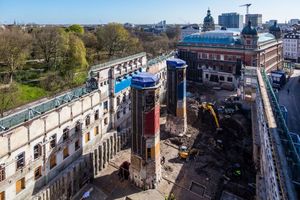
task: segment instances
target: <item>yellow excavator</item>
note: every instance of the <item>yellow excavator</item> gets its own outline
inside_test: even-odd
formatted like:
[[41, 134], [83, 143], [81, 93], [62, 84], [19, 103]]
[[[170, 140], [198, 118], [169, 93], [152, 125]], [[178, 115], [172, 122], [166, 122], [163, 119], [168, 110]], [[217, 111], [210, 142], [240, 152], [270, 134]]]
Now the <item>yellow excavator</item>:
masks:
[[201, 103], [200, 108], [204, 109], [205, 110], [210, 112], [214, 119], [217, 129], [217, 131], [221, 131], [222, 130], [220, 126], [218, 118], [215, 111], [213, 107], [213, 104], [211, 103], [206, 102], [202, 102], [202, 105]]
[[193, 158], [197, 156], [200, 152], [199, 149], [194, 149], [196, 148], [189, 149], [188, 147], [184, 146], [180, 146], [178, 156], [180, 157], [178, 158], [185, 159], [185, 160], [192, 157]]

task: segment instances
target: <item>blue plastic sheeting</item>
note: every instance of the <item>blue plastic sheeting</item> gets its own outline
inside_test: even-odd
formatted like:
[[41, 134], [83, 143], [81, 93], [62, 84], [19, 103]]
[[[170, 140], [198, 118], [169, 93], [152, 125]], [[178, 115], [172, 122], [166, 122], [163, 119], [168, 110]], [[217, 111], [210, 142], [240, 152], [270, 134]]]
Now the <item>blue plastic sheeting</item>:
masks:
[[183, 40], [183, 43], [188, 43], [205, 44], [213, 44], [230, 45], [234, 45], [236, 42], [235, 37], [227, 35], [222, 36], [218, 36], [208, 35], [201, 33], [203, 34], [194, 34], [186, 36]]
[[137, 75], [134, 75], [132, 79], [132, 87], [139, 88], [152, 87], [156, 85], [159, 82], [159, 78], [155, 75], [146, 72], [142, 72]]
[[182, 81], [177, 87], [178, 91], [178, 100], [183, 100], [186, 96], [186, 81]]
[[171, 58], [173, 59], [169, 59], [165, 62], [167, 62], [167, 66], [173, 68], [181, 68], [186, 66], [186, 62], [183, 60], [176, 58]]
[[130, 87], [132, 78], [133, 77], [129, 75], [121, 79], [121, 81], [116, 80], [115, 83], [115, 93], [117, 93], [129, 87]]

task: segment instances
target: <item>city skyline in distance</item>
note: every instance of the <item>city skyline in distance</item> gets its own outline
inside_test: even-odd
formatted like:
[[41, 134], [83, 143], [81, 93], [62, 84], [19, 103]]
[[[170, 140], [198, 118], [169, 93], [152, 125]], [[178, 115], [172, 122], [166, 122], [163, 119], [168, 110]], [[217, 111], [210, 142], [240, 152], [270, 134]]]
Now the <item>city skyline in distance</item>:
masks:
[[41, 1], [35, 0], [9, 0], [11, 1], [0, 0], [0, 23], [10, 24], [16, 21], [20, 23], [55, 24], [72, 24], [76, 23], [83, 24], [103, 24], [111, 22], [142, 24], [151, 24], [156, 23], [162, 20], [166, 20], [170, 24], [202, 23], [208, 8], [210, 8], [216, 24], [218, 21], [218, 15], [223, 13], [234, 12], [245, 15], [247, 8], [239, 6], [247, 3], [251, 3], [250, 12], [254, 14], [258, 13], [263, 15], [263, 22], [273, 19], [278, 20], [281, 24], [293, 18], [300, 18], [299, 14], [296, 9], [300, 7], [300, 0], [287, 0], [283, 3], [279, 0], [269, 0], [265, 1], [257, 0], [201, 0], [188, 0], [184, 1], [178, 0], [166, 0], [162, 1], [156, 0], [151, 1], [129, 0], [125, 1], [119, 0], [106, 1], [102, 0], [91, 0], [87, 1], [81, 0], [45, 0]]

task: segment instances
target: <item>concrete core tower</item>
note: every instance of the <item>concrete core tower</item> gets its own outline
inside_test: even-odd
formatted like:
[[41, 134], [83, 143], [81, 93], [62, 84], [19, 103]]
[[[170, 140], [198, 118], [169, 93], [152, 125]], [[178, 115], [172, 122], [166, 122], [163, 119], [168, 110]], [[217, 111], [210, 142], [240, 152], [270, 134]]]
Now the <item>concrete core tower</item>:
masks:
[[151, 189], [156, 187], [161, 178], [160, 151], [160, 126], [159, 81], [158, 77], [149, 73], [140, 73], [132, 78], [131, 88], [132, 102], [132, 145], [131, 154], [130, 177], [131, 181], [137, 186], [143, 189]]
[[167, 125], [170, 132], [176, 134], [185, 134], [187, 127], [186, 103], [186, 66], [187, 68], [186, 62], [180, 59], [175, 58], [167, 60], [167, 109], [169, 114], [168, 119]]

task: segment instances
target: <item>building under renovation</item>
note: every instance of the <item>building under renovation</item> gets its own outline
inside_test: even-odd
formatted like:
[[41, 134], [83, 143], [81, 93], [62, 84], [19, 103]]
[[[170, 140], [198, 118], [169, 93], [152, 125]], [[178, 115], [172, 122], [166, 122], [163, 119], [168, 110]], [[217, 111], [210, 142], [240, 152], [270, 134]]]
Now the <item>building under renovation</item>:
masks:
[[160, 96], [164, 96], [166, 81], [166, 60], [173, 56], [171, 54], [148, 61], [145, 52], [92, 67], [89, 74], [89, 80], [86, 85], [66, 92], [61, 95], [36, 103], [24, 106], [6, 117], [0, 119], [0, 200], [21, 199], [36, 199], [45, 200], [70, 199], [92, 178], [97, 175], [122, 148], [128, 141], [131, 130], [131, 105], [130, 86], [133, 76], [144, 71], [150, 71], [160, 77]]
[[141, 73], [133, 77], [131, 86], [132, 106], [132, 140], [130, 173], [131, 181], [137, 186], [144, 189], [151, 189], [156, 187], [161, 178], [160, 151], [160, 105], [159, 80], [155, 75], [148, 73]]
[[186, 132], [187, 126], [186, 103], [186, 69], [187, 67], [186, 62], [177, 58], [167, 59], [167, 108], [169, 116], [167, 122], [167, 129], [172, 133], [183, 134]]

